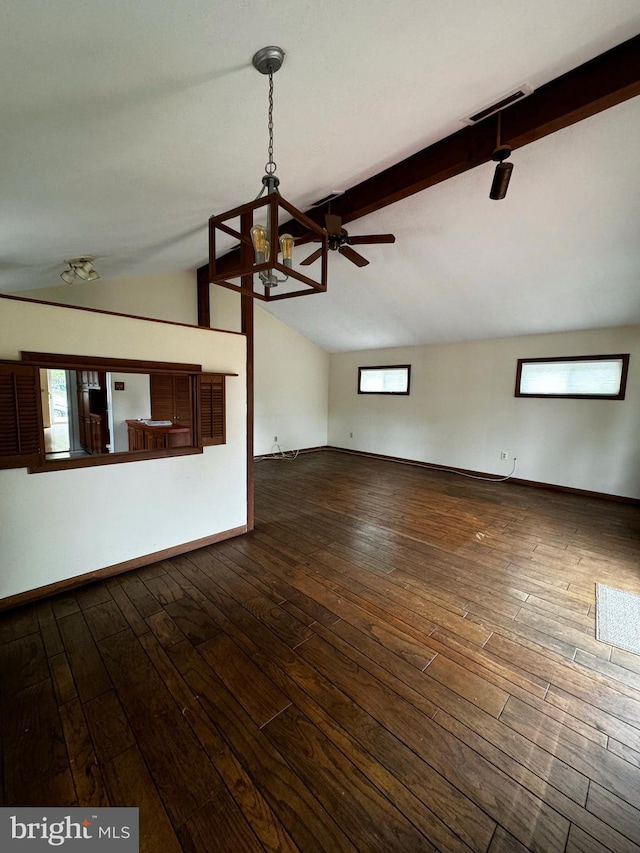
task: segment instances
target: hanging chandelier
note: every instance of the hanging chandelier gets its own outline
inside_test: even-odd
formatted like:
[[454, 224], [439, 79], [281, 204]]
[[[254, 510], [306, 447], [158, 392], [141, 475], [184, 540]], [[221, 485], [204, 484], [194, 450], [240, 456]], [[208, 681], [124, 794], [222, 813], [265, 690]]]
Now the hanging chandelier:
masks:
[[[256, 199], [217, 216], [212, 216], [209, 221], [209, 272], [210, 282], [265, 301], [290, 298], [327, 290], [328, 233], [280, 195], [276, 166], [273, 156], [273, 77], [284, 61], [284, 51], [278, 46], [269, 46], [258, 51], [253, 58], [253, 65], [260, 73], [269, 76], [268, 128], [269, 132], [268, 159], [262, 179], [262, 188]], [[295, 238], [292, 231], [304, 242], [311, 240], [320, 241], [321, 273], [318, 281], [300, 270], [293, 257]], [[218, 240], [227, 240], [230, 235], [240, 243], [227, 255], [216, 258], [216, 248]]]

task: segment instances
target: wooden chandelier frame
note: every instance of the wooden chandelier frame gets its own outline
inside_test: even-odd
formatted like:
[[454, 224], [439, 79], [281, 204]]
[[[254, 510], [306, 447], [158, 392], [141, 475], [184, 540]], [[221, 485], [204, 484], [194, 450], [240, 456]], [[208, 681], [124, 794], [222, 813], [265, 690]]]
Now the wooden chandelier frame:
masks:
[[[264, 197], [240, 206], [219, 215], [210, 217], [209, 224], [209, 282], [264, 301], [274, 301], [327, 291], [328, 245], [328, 235], [324, 229], [288, 202], [278, 192], [273, 192]], [[285, 265], [278, 260], [280, 251], [279, 236], [294, 224], [291, 219], [313, 234], [315, 239], [321, 243], [321, 271], [319, 281]], [[256, 264], [250, 232], [253, 226], [255, 212], [265, 209], [271, 226], [269, 236], [269, 256], [272, 260]], [[278, 287], [266, 288], [256, 273], [271, 271], [302, 283], [306, 288], [286, 293], [277, 292]], [[216, 242], [218, 233], [233, 237], [240, 242], [240, 251], [231, 253], [227, 256], [216, 257]], [[240, 218], [240, 231], [227, 224], [229, 220]], [[286, 212], [288, 218], [280, 224], [280, 211]], [[242, 279], [242, 284], [234, 284], [230, 279]], [[231, 258], [235, 266], [229, 264], [227, 257]], [[307, 234], [303, 242], [310, 241]]]

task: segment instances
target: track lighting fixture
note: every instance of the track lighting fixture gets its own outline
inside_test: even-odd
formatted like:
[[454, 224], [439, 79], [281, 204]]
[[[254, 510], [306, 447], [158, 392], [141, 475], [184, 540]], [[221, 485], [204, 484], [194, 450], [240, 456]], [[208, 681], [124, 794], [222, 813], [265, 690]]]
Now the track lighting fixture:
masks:
[[68, 284], [73, 284], [77, 278], [82, 280], [91, 282], [100, 279], [99, 275], [93, 266], [94, 257], [88, 256], [89, 257], [73, 258], [64, 262], [68, 264], [69, 268], [60, 274], [61, 279]]
[[505, 198], [513, 169], [513, 163], [507, 163], [503, 162], [511, 155], [511, 148], [507, 145], [501, 145], [501, 120], [502, 112], [499, 112], [497, 119], [497, 144], [492, 156], [492, 160], [498, 163], [496, 167], [490, 193], [490, 199], [497, 200], [501, 200]]

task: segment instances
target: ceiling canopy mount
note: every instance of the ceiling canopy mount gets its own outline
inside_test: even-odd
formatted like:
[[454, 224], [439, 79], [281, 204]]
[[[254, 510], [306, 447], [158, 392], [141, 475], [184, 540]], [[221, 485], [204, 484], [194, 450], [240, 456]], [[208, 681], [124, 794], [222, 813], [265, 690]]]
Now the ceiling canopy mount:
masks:
[[283, 49], [277, 46], [268, 46], [259, 50], [254, 54], [252, 62], [253, 66], [262, 74], [268, 75], [276, 73], [282, 66], [284, 59], [284, 53]]

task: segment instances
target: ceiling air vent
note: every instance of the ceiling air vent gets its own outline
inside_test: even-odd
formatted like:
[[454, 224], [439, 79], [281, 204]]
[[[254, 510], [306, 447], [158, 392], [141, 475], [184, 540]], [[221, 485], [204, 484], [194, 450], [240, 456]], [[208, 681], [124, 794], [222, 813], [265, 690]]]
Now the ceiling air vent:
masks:
[[470, 125], [474, 125], [494, 114], [505, 109], [520, 100], [531, 94], [534, 90], [530, 84], [524, 84], [517, 89], [506, 95], [499, 100], [485, 107], [473, 114], [462, 119], [463, 123]]
[[312, 203], [311, 206], [314, 207], [320, 206], [330, 202], [344, 193], [344, 191], [333, 191], [326, 196]]

